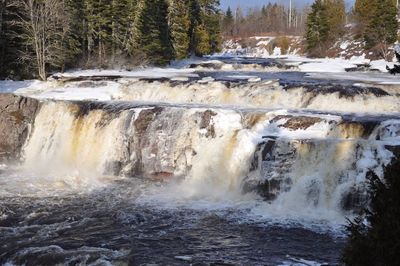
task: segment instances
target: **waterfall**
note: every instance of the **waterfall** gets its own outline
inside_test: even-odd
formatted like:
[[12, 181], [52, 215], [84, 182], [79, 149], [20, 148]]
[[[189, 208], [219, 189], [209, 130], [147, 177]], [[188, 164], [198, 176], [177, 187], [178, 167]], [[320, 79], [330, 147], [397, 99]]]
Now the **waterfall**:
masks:
[[33, 131], [25, 146], [23, 170], [37, 175], [64, 180], [66, 176], [74, 176], [75, 187], [82, 187], [101, 182], [106, 178], [144, 178], [150, 180], [172, 182], [176, 185], [174, 191], [174, 198], [191, 199], [208, 198], [216, 201], [226, 199], [239, 200], [256, 192], [280, 212], [299, 210], [309, 211], [326, 210], [337, 213], [356, 211], [363, 207], [367, 199], [366, 177], [368, 170], [382, 176], [384, 166], [390, 163], [394, 155], [389, 147], [400, 135], [400, 121], [387, 118], [360, 120], [343, 116], [312, 113], [297, 114], [286, 111], [271, 111], [267, 112], [229, 109], [192, 107], [173, 105], [157, 106], [128, 103], [70, 102], [49, 101], [44, 103], [36, 118]]
[[368, 112], [372, 113], [381, 112], [400, 112], [400, 98], [394, 93], [389, 93], [382, 89], [374, 87], [350, 86], [334, 84], [323, 85], [307, 84], [281, 84], [277, 81], [268, 81], [251, 83], [245, 82], [237, 83], [226, 81], [215, 81], [206, 83], [190, 82], [158, 81], [151, 82], [143, 81], [129, 81], [122, 85], [120, 92], [114, 97], [119, 100], [130, 101], [146, 101], [176, 103], [186, 103], [249, 107], [253, 108], [257, 107], [261, 108], [278, 109], [304, 109], [334, 112], [358, 112], [363, 113]]

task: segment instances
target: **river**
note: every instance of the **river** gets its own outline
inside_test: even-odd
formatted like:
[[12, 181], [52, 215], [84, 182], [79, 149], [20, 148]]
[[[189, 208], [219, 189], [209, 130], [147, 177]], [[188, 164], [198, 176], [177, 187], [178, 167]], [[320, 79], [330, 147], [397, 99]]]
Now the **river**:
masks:
[[133, 76], [79, 76], [73, 80], [68, 75], [65, 81], [51, 81], [36, 88], [21, 89], [30, 84], [9, 85], [3, 92], [14, 91], [18, 94], [38, 99], [40, 106], [21, 149], [21, 155], [18, 161], [4, 161], [0, 166], [0, 264], [9, 265], [320, 265], [338, 265], [346, 241], [345, 224], [368, 205], [367, 175], [370, 170], [383, 178], [383, 170], [396, 156], [400, 142], [399, 95], [394, 93], [395, 85], [384, 85], [376, 81], [386, 76], [374, 73], [365, 81], [366, 73], [357, 73], [354, 78], [337, 79], [338, 74], [327, 73], [325, 79], [285, 68], [279, 60], [225, 58], [216, 65], [215, 60], [183, 70], [168, 76], [137, 74]]

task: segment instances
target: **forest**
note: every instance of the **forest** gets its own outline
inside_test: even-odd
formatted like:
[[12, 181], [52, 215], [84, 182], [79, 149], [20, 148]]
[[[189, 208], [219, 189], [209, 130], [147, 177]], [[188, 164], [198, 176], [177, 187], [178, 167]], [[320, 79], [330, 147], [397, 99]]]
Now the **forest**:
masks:
[[61, 0], [0, 0], [0, 77], [12, 79], [37, 78], [45, 81], [49, 73], [75, 68], [113, 68], [120, 67], [129, 69], [138, 65], [165, 65], [173, 60], [214, 53], [221, 50], [223, 39], [248, 37], [258, 35], [286, 35], [304, 36], [303, 49], [310, 57], [326, 57], [329, 49], [346, 35], [363, 43], [366, 54], [371, 53], [387, 60], [392, 54], [391, 48], [393, 43], [397, 41], [397, 0], [356, 0], [354, 5], [350, 9], [346, 9], [344, 0], [315, 0], [312, 5], [301, 8], [268, 2], [260, 7], [245, 9], [238, 7], [221, 11], [219, 0]]
[[244, 10], [239, 7], [234, 10], [228, 8], [222, 20], [222, 33], [227, 38], [244, 38], [259, 35], [280, 36], [295, 35], [304, 37], [303, 45], [308, 56], [315, 57], [323, 57], [328, 56], [327, 51], [337, 42], [346, 38], [363, 43], [365, 54], [373, 53], [376, 57], [388, 59], [391, 54], [390, 48], [398, 39], [397, 33], [398, 27], [397, 17], [398, 4], [397, 0], [356, 0], [353, 6], [346, 8], [345, 0], [315, 0], [312, 5], [299, 8], [295, 6], [267, 3], [261, 7]]
[[364, 43], [364, 50], [369, 53], [377, 54], [380, 58], [389, 59], [390, 48], [398, 39], [398, 26], [397, 15], [398, 9], [396, 0], [356, 0], [350, 12], [346, 14], [344, 0], [316, 0], [311, 8], [307, 21], [305, 37], [307, 44], [307, 51], [311, 54], [321, 56], [327, 48], [337, 41], [345, 34], [352, 34], [353, 39], [358, 40]]
[[119, 67], [129, 68], [141, 64], [165, 65], [172, 60], [185, 58], [191, 55], [199, 56], [219, 51], [221, 44], [219, 0], [68, 0], [0, 0], [0, 77], [16, 79], [35, 77], [45, 81], [49, 73], [74, 68], [102, 67], [106, 68]]
[[222, 22], [222, 27], [224, 36], [233, 37], [247, 37], [256, 35], [287, 34], [301, 35], [304, 31], [305, 24], [307, 17], [309, 6], [302, 9], [292, 6], [287, 6], [275, 3], [268, 2], [267, 4], [260, 7], [251, 8], [247, 10], [243, 10], [241, 7], [237, 7], [234, 11], [229, 7], [225, 13]]

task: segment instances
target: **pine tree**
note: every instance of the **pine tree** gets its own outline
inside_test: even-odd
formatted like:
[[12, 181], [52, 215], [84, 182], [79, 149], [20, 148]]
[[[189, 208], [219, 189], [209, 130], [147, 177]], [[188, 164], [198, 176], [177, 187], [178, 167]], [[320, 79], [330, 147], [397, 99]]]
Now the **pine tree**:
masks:
[[[31, 66], [38, 67], [40, 78], [45, 79], [49, 71], [57, 71], [72, 67], [83, 67], [109, 67], [121, 63], [120, 58], [125, 62], [140, 63], [147, 62], [157, 64], [165, 64], [176, 57], [182, 59], [193, 53], [200, 55], [212, 53], [218, 50], [221, 45], [219, 0], [37, 0], [0, 0], [0, 76], [5, 77], [13, 74], [13, 69], [19, 74], [32, 72], [26, 70]], [[36, 24], [40, 27], [31, 32], [29, 21], [40, 18]], [[38, 47], [36, 37], [41, 39]], [[12, 8], [8, 7], [7, 3], [11, 3]], [[227, 17], [232, 20], [232, 13]], [[45, 48], [42, 44], [50, 46]]]
[[400, 164], [398, 160], [394, 160], [396, 161], [386, 169], [384, 175], [384, 182], [373, 173], [369, 174], [370, 191], [371, 201], [370, 206], [366, 213], [365, 217], [361, 216], [357, 217], [348, 227], [349, 239], [343, 255], [343, 260], [346, 265], [358, 266], [371, 265], [400, 265], [400, 258], [399, 254], [400, 250]]
[[111, 64], [115, 64], [116, 56], [126, 56], [130, 48], [130, 43], [132, 31], [134, 17], [134, 13], [136, 5], [136, 0], [112, 0], [111, 21]]
[[[223, 18], [223, 29], [225, 29], [225, 34], [232, 36], [233, 35], [234, 27], [234, 19], [232, 11], [230, 7], [229, 6], [226, 12], [226, 13]], [[263, 9], [264, 11], [264, 6]]]
[[172, 44], [174, 49], [175, 55], [177, 59], [182, 59], [187, 57], [189, 52], [190, 38], [189, 34], [190, 30], [190, 17], [189, 2], [186, 0], [170, 0], [168, 10], [168, 22], [171, 34]]
[[[220, 21], [219, 4], [219, 0], [199, 0], [198, 5], [199, 9], [198, 10], [199, 13], [194, 15], [197, 20], [194, 28], [195, 30], [195, 43], [194, 41], [196, 47], [195, 51], [197, 55], [201, 56], [205, 54], [213, 53], [219, 51], [222, 42], [221, 35]], [[206, 44], [208, 41], [208, 45]]]
[[197, 40], [196, 45], [196, 49], [195, 51], [196, 55], [202, 55], [209, 54], [212, 52], [212, 48], [210, 44], [210, 37], [207, 31], [204, 26], [204, 25], [201, 24], [197, 26], [195, 32], [195, 39]]
[[308, 16], [307, 21], [307, 28], [306, 32], [307, 48], [308, 52], [312, 55], [323, 55], [325, 48], [334, 42], [343, 33], [346, 14], [345, 13], [345, 5], [343, 0], [316, 0], [311, 7], [311, 12]]
[[167, 20], [167, 3], [163, 0], [140, 0], [137, 6], [137, 11], [135, 20], [133, 33], [134, 45], [133, 44], [134, 53], [143, 55], [148, 62], [158, 64], [165, 65], [173, 58], [172, 53], [173, 48], [170, 39], [169, 30]]
[[[316, 49], [321, 50], [323, 45], [327, 39], [329, 35], [329, 27], [326, 7], [323, 2], [323, 0], [316, 0], [311, 7], [311, 12], [308, 16], [307, 21], [307, 29], [306, 33], [307, 47], [307, 51], [311, 52]], [[317, 51], [320, 52], [322, 51]]]
[[25, 46], [21, 37], [22, 37], [24, 33], [22, 28], [18, 26], [20, 20], [23, 16], [21, 8], [14, 1], [0, 0], [1, 9], [0, 10], [0, 78], [12, 78], [16, 79], [23, 78], [31, 78], [30, 73], [34, 72], [33, 63], [20, 60], [20, 51], [24, 49], [30, 49]]
[[368, 27], [366, 29], [364, 34], [364, 38], [366, 42], [367, 48], [373, 48], [377, 49], [383, 58], [387, 59], [388, 51], [389, 46], [394, 43], [397, 39], [398, 22], [397, 19], [397, 9], [394, 0], [372, 0], [376, 1], [374, 7], [373, 14], [368, 23]]
[[84, 9], [84, 1], [78, 0], [66, 0], [66, 14], [69, 18], [69, 33], [66, 37], [65, 44], [67, 50], [68, 50], [67, 54], [63, 68], [72, 67], [80, 64], [82, 57], [86, 58], [86, 40], [85, 25], [86, 25]]
[[[85, 9], [87, 24], [87, 33], [89, 62], [92, 60], [91, 56], [95, 56], [97, 60], [98, 65], [102, 66], [106, 63], [107, 55], [110, 49], [111, 40], [112, 14], [112, 5], [111, 0], [85, 0]], [[93, 52], [97, 52], [97, 58], [93, 53]]]
[[325, 0], [324, 4], [325, 4], [327, 11], [327, 16], [329, 28], [329, 33], [328, 35], [329, 41], [335, 42], [344, 32], [344, 26], [346, 18], [346, 16], [345, 5], [344, 0]]
[[376, 8], [377, 1], [375, 0], [356, 0], [354, 6], [354, 14], [357, 20], [360, 30], [361, 34], [363, 34], [366, 28], [370, 23], [374, 15]]

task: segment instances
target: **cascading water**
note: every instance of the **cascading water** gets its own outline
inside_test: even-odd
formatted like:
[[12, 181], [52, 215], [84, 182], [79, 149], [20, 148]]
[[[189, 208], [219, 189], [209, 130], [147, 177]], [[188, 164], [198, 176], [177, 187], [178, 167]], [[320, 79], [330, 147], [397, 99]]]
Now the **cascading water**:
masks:
[[[53, 177], [57, 186], [62, 182], [75, 188], [92, 188], [102, 184], [103, 180], [125, 177], [140, 177], [152, 180], [168, 180], [173, 183], [168, 190], [156, 190], [154, 200], [181, 202], [206, 199], [216, 202], [255, 200], [254, 191], [265, 197], [282, 216], [289, 215], [294, 219], [298, 214], [304, 218], [331, 220], [333, 215], [342, 219], [351, 211], [358, 210], [364, 206], [367, 192], [365, 184], [367, 172], [372, 171], [382, 177], [383, 167], [391, 161], [393, 154], [385, 148], [387, 138], [395, 139], [398, 132], [392, 129], [398, 125], [398, 121], [377, 121], [366, 123], [354, 121], [348, 123], [340, 116], [310, 114], [306, 116], [290, 114], [284, 111], [256, 112], [235, 110], [191, 108], [180, 106], [136, 106], [128, 104], [48, 102], [41, 109], [36, 118], [35, 127], [24, 149], [25, 160], [22, 169], [41, 177]], [[390, 129], [392, 133], [384, 133]]]
[[[29, 122], [23, 112], [11, 111], [9, 115], [15, 124], [28, 123], [21, 131], [27, 139], [22, 148], [20, 164], [0, 166], [0, 264], [22, 265], [73, 264], [90, 265], [116, 264], [147, 265], [186, 265], [192, 263], [258, 265], [320, 265], [324, 262], [335, 265], [338, 261], [344, 240], [343, 229], [346, 219], [357, 213], [368, 204], [367, 172], [372, 172], [383, 178], [383, 168], [399, 155], [400, 138], [399, 97], [377, 88], [341, 85], [319, 88], [319, 83], [293, 86], [276, 81], [250, 81], [233, 83], [225, 81], [196, 80], [192, 76], [186, 80], [155, 81], [141, 80], [115, 82], [122, 88], [112, 90], [112, 102], [43, 100], [35, 107], [34, 122]], [[84, 82], [68, 83], [56, 94], [69, 99], [68, 91], [78, 90], [72, 99], [81, 97]], [[89, 82], [83, 93], [91, 96], [100, 83], [103, 91], [113, 82]], [[48, 91], [36, 97], [45, 97], [53, 92]], [[11, 154], [6, 158], [20, 158]], [[0, 156], [3, 148], [0, 140]]]
[[314, 84], [306, 84], [296, 83], [280, 84], [278, 79], [274, 80], [260, 81], [251, 83], [243, 82], [238, 83], [226, 81], [218, 81], [202, 83], [198, 81], [182, 83], [170, 81], [156, 81], [153, 83], [142, 81], [127, 81], [121, 85], [121, 91], [115, 95], [115, 99], [124, 100], [163, 102], [208, 104], [266, 108], [305, 109], [326, 111], [351, 112], [400, 112], [400, 100], [396, 93], [390, 94], [384, 90], [375, 87], [353, 86], [346, 86], [339, 84], [330, 84], [325, 87]]
[[[211, 110], [194, 108], [190, 109], [177, 107], [134, 107], [108, 106], [109, 110], [99, 109], [84, 111], [88, 107], [83, 104], [49, 102], [42, 107], [36, 118], [34, 130], [25, 148], [23, 169], [41, 176], [67, 176], [71, 174], [88, 182], [97, 182], [99, 178], [106, 175], [121, 176], [143, 176], [150, 179], [167, 179], [173, 177], [183, 177], [193, 184], [193, 188], [198, 189], [198, 185], [207, 181], [215, 183], [218, 187], [215, 193], [224, 194], [223, 190], [239, 190], [240, 178], [244, 176], [247, 166], [247, 162], [255, 147], [255, 143], [240, 145], [243, 140], [243, 130], [240, 112], [225, 110]], [[248, 152], [239, 146], [248, 147]]]

